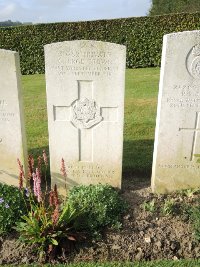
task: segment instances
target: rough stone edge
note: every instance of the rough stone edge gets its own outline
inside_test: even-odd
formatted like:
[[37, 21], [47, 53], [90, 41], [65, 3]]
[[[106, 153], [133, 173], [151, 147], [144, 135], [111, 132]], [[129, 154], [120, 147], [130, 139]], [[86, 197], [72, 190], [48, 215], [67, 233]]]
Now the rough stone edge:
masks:
[[160, 79], [159, 84], [158, 103], [157, 110], [156, 125], [155, 132], [154, 147], [153, 158], [152, 169], [151, 186], [153, 193], [156, 193], [157, 191], [156, 184], [156, 180], [159, 179], [155, 177], [156, 168], [157, 158], [157, 151], [159, 138], [160, 120], [162, 103], [161, 102], [163, 94], [163, 86], [165, 70], [166, 62], [166, 58], [167, 46], [168, 38], [169, 34], [165, 35], [164, 34], [163, 41], [162, 53], [161, 64]]

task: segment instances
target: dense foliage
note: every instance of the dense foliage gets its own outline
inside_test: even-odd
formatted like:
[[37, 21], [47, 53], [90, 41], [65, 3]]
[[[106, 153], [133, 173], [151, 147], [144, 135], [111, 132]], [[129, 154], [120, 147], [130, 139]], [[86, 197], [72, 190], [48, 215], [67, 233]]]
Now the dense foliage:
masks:
[[49, 43], [68, 40], [83, 39], [88, 39], [99, 40], [123, 44], [127, 46], [127, 67], [132, 68], [136, 67], [159, 66], [160, 62], [162, 45], [162, 38], [164, 34], [177, 31], [199, 29], [200, 27], [200, 14], [183, 14], [179, 15], [156, 17], [145, 17], [125, 19], [96, 21], [73, 23], [66, 23], [44, 24], [27, 26], [3, 28], [0, 31], [0, 48], [15, 50], [20, 52], [21, 62], [21, 69], [23, 74], [44, 73], [44, 55], [43, 46]]
[[23, 196], [23, 192], [19, 191], [19, 189], [13, 186], [10, 186], [3, 184], [0, 183], [0, 234], [3, 234], [8, 232], [12, 230], [13, 229], [11, 228], [15, 226], [15, 222], [20, 219], [21, 216], [26, 214], [28, 212], [27, 211]]
[[70, 190], [69, 195], [67, 202], [73, 209], [78, 210], [84, 210], [85, 214], [83, 227], [84, 226], [90, 233], [94, 234], [98, 233], [99, 229], [101, 229], [107, 225], [115, 227], [120, 227], [120, 221], [122, 214], [126, 209], [126, 205], [120, 197], [117, 191], [110, 185], [105, 185], [99, 184], [95, 185], [85, 186], [83, 185], [74, 187]]
[[200, 1], [198, 0], [175, 0], [177, 1], [171, 0], [152, 0], [152, 4], [151, 8], [149, 12], [149, 15], [157, 15], [173, 13], [188, 12], [200, 12]]
[[162, 39], [164, 34], [180, 31], [200, 29], [200, 13], [196, 13], [192, 14], [187, 14], [171, 15], [148, 17], [129, 18], [125, 19], [105, 20], [85, 22], [62, 23], [46, 24], [0, 28], [0, 48], [19, 51], [21, 60], [21, 66], [22, 74], [44, 73], [44, 50], [43, 46], [48, 43], [70, 40], [78, 40], [82, 39], [91, 40], [99, 40], [121, 44], [127, 46], [127, 67], [131, 68], [159, 66], [161, 61]]

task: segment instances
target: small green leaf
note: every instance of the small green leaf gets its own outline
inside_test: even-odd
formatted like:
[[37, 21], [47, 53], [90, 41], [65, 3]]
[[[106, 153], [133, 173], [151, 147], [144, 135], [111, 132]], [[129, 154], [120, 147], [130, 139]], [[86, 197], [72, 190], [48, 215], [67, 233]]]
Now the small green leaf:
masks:
[[57, 240], [52, 238], [51, 241], [53, 245], [57, 246], [58, 244]]

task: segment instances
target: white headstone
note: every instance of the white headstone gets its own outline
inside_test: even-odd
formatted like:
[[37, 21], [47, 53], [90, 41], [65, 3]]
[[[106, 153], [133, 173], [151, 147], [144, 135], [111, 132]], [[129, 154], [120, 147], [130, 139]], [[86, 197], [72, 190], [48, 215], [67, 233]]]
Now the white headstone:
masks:
[[67, 171], [67, 176], [66, 187], [68, 188], [73, 185], [84, 184], [108, 183], [116, 187], [121, 187], [123, 136], [124, 104], [125, 62], [125, 55], [126, 51], [125, 46], [105, 42], [80, 40], [78, 41], [68, 41], [60, 43], [56, 43], [45, 46], [45, 54], [48, 118], [50, 149], [50, 161], [52, 184], [56, 183], [61, 194], [65, 194], [65, 182], [60, 173], [61, 163], [61, 159], [64, 158]]
[[21, 87], [20, 80], [21, 72], [20, 74], [19, 54], [16, 52], [4, 50], [0, 49], [0, 182], [12, 185], [18, 186], [18, 180], [19, 170], [17, 162], [17, 159], [19, 159], [26, 170], [25, 160], [27, 159], [26, 141], [22, 109], [22, 104]]
[[158, 103], [157, 120], [155, 139], [152, 178], [152, 187], [154, 192], [159, 192], [163, 193], [186, 188], [200, 187], [200, 163], [197, 163], [197, 158], [194, 154], [200, 154], [200, 31], [192, 31], [190, 32], [173, 33], [164, 36], [160, 83]]

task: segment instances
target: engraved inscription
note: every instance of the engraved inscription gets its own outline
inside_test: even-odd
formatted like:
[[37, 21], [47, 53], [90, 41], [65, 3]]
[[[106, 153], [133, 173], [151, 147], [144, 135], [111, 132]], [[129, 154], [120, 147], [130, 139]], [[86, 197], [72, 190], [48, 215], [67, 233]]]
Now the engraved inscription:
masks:
[[186, 85], [175, 85], [171, 87], [171, 93], [167, 95], [166, 96], [165, 100], [167, 103], [169, 108], [195, 108], [200, 108], [200, 89], [198, 85], [184, 84]]
[[14, 113], [12, 112], [8, 112], [7, 109], [8, 104], [6, 100], [2, 99], [0, 99], [0, 122], [8, 122], [14, 117]]
[[4, 112], [0, 111], [0, 123], [1, 121], [4, 122], [9, 122], [12, 118], [13, 120], [14, 114], [15, 113], [9, 112]]
[[200, 98], [183, 98], [179, 97], [181, 98], [175, 97], [168, 97], [167, 96], [166, 101], [169, 105], [170, 108], [200, 108]]
[[72, 175], [74, 177], [79, 177], [96, 178], [101, 178], [103, 179], [108, 178], [113, 178], [115, 174], [115, 170], [108, 170], [97, 164], [87, 165], [71, 165], [69, 164], [66, 168], [68, 173]]
[[92, 48], [89, 52], [87, 47], [82, 47], [81, 49], [77, 50], [73, 48], [69, 48], [64, 51], [60, 51], [58, 55], [58, 64], [50, 67], [49, 68], [56, 71], [60, 75], [67, 75], [67, 74], [76, 76], [85, 75], [93, 77], [102, 75], [105, 76], [111, 76], [118, 71], [119, 67], [117, 63], [117, 59], [111, 59], [111, 52], [107, 51], [108, 52], [99, 52]]
[[12, 112], [8, 112], [7, 110], [8, 104], [6, 100], [2, 99], [0, 99], [0, 122], [8, 122], [13, 119], [13, 118], [15, 114]]
[[4, 100], [0, 99], [0, 111], [6, 110], [5, 109], [7, 105], [7, 104], [6, 100]]
[[193, 84], [184, 84], [180, 85], [173, 85], [172, 88], [173, 92], [177, 92], [180, 93], [181, 96], [194, 97], [200, 97], [200, 90], [199, 85]]
[[86, 98], [79, 100], [77, 100], [72, 106], [72, 120], [71, 120], [74, 126], [81, 129], [82, 128], [88, 129], [102, 121], [103, 118], [102, 117], [100, 114], [100, 109], [99, 107], [93, 99], [90, 100]]
[[183, 165], [185, 164], [159, 164], [158, 167], [160, 168], [169, 169], [167, 168], [172, 169], [200, 169], [200, 165], [195, 165], [189, 164]]

